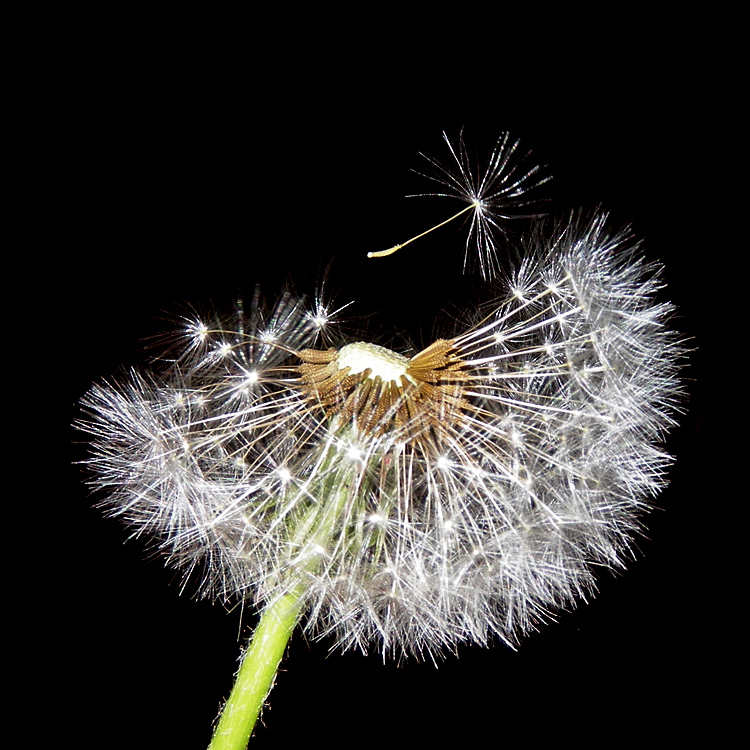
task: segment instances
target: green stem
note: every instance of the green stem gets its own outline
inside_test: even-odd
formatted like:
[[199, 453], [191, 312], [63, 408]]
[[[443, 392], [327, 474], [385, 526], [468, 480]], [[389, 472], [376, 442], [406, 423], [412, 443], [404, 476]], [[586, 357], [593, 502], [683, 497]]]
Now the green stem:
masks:
[[[208, 750], [245, 750], [265, 700], [272, 687], [275, 675], [291, 634], [300, 617], [305, 584], [299, 581], [290, 585], [289, 591], [264, 611], [240, 666], [236, 681], [223, 710]], [[319, 478], [313, 493], [308, 485], [300, 494], [317, 496], [322, 500], [308, 509], [299, 520], [297, 529], [291, 540], [293, 549], [325, 548], [333, 535], [342, 513], [356, 486], [353, 468], [340, 465], [338, 453], [330, 441], [315, 472]], [[313, 573], [321, 563], [317, 553], [299, 565], [298, 570], [304, 574]]]
[[300, 615], [300, 598], [297, 592], [286, 595], [265, 610], [256, 629], [249, 647], [243, 658], [235, 684], [227, 701], [208, 750], [245, 750], [265, 699], [270, 691], [278, 666], [283, 655], [288, 641]]

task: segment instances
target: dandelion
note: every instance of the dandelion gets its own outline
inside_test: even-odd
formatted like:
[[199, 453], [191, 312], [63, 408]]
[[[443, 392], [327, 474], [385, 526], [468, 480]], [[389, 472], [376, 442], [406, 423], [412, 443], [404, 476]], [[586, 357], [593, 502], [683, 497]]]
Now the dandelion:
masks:
[[[293, 628], [299, 623], [311, 634], [331, 636], [338, 648], [432, 657], [463, 642], [486, 644], [495, 637], [514, 647], [524, 635], [595, 591], [594, 568], [622, 568], [650, 500], [664, 485], [669, 459], [658, 444], [674, 421], [681, 342], [667, 326], [673, 307], [654, 299], [661, 286], [657, 268], [643, 260], [629, 233], [608, 231], [605, 217], [576, 215], [526, 239], [523, 262], [513, 275], [490, 286], [485, 301], [468, 314], [473, 319], [417, 352], [390, 350], [370, 341], [344, 337], [337, 329], [341, 310], [286, 294], [266, 308], [258, 296], [231, 321], [184, 319], [180, 339], [160, 373], [131, 372], [121, 383], [96, 385], [83, 400], [93, 452], [88, 465], [110, 511], [157, 542], [172, 565], [199, 575], [202, 594], [220, 599], [249, 601], [263, 615], [211, 747], [244, 747]], [[482, 184], [464, 170], [456, 184], [474, 201], [498, 176], [504, 139]], [[501, 188], [514, 197], [523, 178], [507, 179]]]

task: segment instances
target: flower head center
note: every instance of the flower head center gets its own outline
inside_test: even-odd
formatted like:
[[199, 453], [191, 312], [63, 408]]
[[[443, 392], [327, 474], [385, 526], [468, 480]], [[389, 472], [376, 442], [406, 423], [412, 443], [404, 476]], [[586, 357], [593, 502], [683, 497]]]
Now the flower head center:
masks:
[[414, 380], [407, 373], [409, 362], [408, 358], [388, 349], [371, 343], [359, 342], [343, 346], [338, 353], [337, 364], [339, 369], [349, 368], [350, 374], [354, 375], [370, 370], [368, 378], [373, 380], [379, 376], [383, 382], [393, 381], [399, 385], [402, 375], [413, 384]]
[[349, 344], [338, 350], [332, 348], [324, 351], [308, 349], [296, 352], [300, 360], [298, 386], [312, 402], [323, 407], [330, 416], [353, 421], [361, 432], [376, 436], [387, 435], [394, 440], [405, 441], [442, 433], [455, 425], [468, 405], [463, 394], [468, 379], [465, 365], [455, 341], [438, 340], [414, 356], [409, 358], [380, 346], [364, 342]]

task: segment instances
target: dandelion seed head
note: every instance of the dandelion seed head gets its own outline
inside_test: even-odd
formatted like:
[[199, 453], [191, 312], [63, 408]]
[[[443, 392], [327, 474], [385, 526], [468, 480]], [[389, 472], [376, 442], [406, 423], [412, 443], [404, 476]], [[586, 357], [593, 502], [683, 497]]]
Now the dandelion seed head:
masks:
[[662, 285], [656, 267], [644, 261], [628, 232], [608, 231], [604, 216], [571, 217], [529, 237], [517, 270], [501, 278], [495, 275], [496, 235], [500, 219], [529, 204], [526, 192], [544, 180], [538, 169], [519, 166], [516, 144], [503, 135], [483, 172], [471, 164], [462, 138], [450, 148], [453, 166], [434, 165], [446, 193], [472, 205], [470, 235], [489, 285], [485, 299], [470, 301], [465, 317], [420, 351], [396, 352], [368, 339], [364, 330], [347, 337], [337, 328], [344, 308], [318, 295], [312, 303], [285, 292], [269, 304], [257, 292], [248, 306], [238, 303], [234, 320], [197, 319], [181, 323], [181, 341], [155, 372], [134, 371], [116, 383], [96, 385], [82, 401], [89, 416], [80, 425], [90, 434], [92, 485], [103, 493], [105, 507], [135, 527], [135, 533], [153, 537], [170, 562], [190, 575], [201, 570], [200, 593], [221, 600], [242, 600], [259, 609], [293, 591], [298, 591], [308, 633], [331, 636], [336, 647], [393, 654], [435, 655], [462, 642], [486, 643], [495, 637], [513, 646], [557, 612], [591, 596], [597, 586], [594, 570], [623, 566], [651, 499], [664, 485], [670, 459], [659, 446], [678, 409], [681, 338], [667, 326], [673, 307], [656, 299]]

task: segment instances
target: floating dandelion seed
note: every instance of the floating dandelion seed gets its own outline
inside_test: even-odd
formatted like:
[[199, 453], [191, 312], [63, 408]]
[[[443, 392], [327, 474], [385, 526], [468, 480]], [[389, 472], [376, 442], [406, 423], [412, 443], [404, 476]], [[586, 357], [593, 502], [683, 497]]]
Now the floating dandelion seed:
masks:
[[453, 216], [411, 239], [386, 250], [368, 253], [368, 257], [381, 257], [389, 255], [432, 231], [469, 212], [471, 217], [465, 248], [464, 263], [465, 269], [478, 260], [480, 275], [486, 280], [495, 279], [500, 269], [498, 258], [498, 237], [506, 234], [508, 220], [539, 217], [539, 213], [528, 211], [539, 201], [532, 191], [552, 178], [543, 175], [540, 166], [529, 165], [530, 153], [518, 155], [519, 141], [512, 142], [509, 133], [503, 134], [494, 147], [484, 170], [473, 164], [468, 153], [462, 131], [455, 146], [444, 132], [443, 137], [452, 156], [448, 166], [435, 159], [422, 154], [432, 168], [432, 173], [420, 174], [442, 186], [445, 192], [417, 194], [421, 196], [451, 197], [465, 203], [466, 207]]
[[[506, 285], [495, 284], [485, 306], [473, 311], [474, 321], [415, 353], [390, 351], [372, 342], [342, 339], [336, 332], [336, 317], [319, 298], [312, 306], [287, 294], [266, 312], [258, 299], [230, 325], [195, 319], [185, 323], [183, 350], [160, 376], [132, 372], [124, 383], [95, 386], [83, 400], [94, 453], [88, 463], [112, 513], [157, 539], [171, 563], [189, 572], [202, 571], [201, 592], [211, 597], [248, 600], [265, 613], [242, 670], [253, 670], [263, 643], [276, 643], [271, 675], [254, 676], [254, 713], [242, 731], [246, 741], [292, 627], [301, 620], [310, 633], [332, 635], [338, 648], [433, 656], [464, 641], [484, 644], [496, 637], [514, 646], [526, 632], [595, 590], [592, 566], [622, 567], [650, 498], [664, 485], [669, 458], [657, 445], [674, 420], [680, 340], [666, 325], [673, 308], [654, 299], [659, 288], [658, 269], [644, 262], [628, 233], [609, 233], [603, 216], [575, 217], [553, 227], [549, 240], [538, 234], [527, 241], [524, 263]], [[516, 194], [525, 178], [506, 179], [489, 197], [508, 153], [504, 138], [482, 183], [463, 171], [460, 185], [473, 200]], [[216, 737], [233, 735], [241, 701], [231, 699]]]

